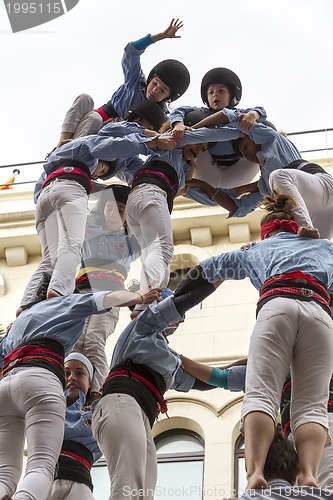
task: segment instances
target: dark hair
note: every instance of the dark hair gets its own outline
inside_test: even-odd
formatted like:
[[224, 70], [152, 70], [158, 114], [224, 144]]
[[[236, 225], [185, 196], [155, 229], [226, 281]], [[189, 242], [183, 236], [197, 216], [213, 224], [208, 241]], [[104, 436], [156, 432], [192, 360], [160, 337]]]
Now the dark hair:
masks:
[[282, 434], [281, 426], [278, 426], [276, 430], [274, 438], [269, 448], [264, 468], [264, 476], [267, 481], [274, 479], [283, 479], [292, 484], [295, 483], [299, 470], [298, 456], [293, 443]]
[[163, 110], [159, 103], [151, 102], [153, 101], [143, 100], [145, 101], [140, 101], [132, 105], [129, 109], [125, 117], [125, 120], [134, 122], [139, 119], [144, 119], [150, 123], [155, 131], [159, 131], [161, 127], [166, 120], [166, 118]]
[[108, 165], [108, 172], [98, 177], [102, 180], [106, 180], [114, 176], [114, 175], [118, 161], [116, 160], [112, 160], [110, 161], [101, 159], [98, 161], [102, 161], [107, 167]]
[[273, 190], [271, 195], [264, 196], [264, 202], [260, 204], [260, 208], [262, 208], [268, 213], [261, 219], [261, 226], [267, 222], [278, 219], [279, 220], [295, 220], [294, 210], [297, 206], [297, 204], [293, 198], [283, 193]]
[[232, 140], [232, 145], [233, 149], [237, 156], [242, 157], [242, 154], [240, 150], [240, 145], [244, 138], [240, 137], [239, 138]]

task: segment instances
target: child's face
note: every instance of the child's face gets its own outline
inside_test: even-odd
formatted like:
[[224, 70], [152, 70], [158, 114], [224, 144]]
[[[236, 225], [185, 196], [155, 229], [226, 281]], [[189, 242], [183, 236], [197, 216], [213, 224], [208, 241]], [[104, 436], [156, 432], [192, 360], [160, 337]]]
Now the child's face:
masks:
[[260, 149], [260, 145], [256, 144], [252, 139], [248, 138], [243, 138], [240, 143], [239, 146], [239, 150], [243, 158], [247, 159], [249, 161], [254, 163], [258, 163], [258, 159], [256, 155], [256, 154]]
[[159, 77], [155, 76], [151, 79], [151, 80], [147, 86], [146, 90], [146, 94], [147, 100], [155, 102], [160, 102], [168, 99], [171, 94], [171, 90], [170, 87], [165, 84]]
[[84, 364], [77, 360], [71, 360], [65, 363], [66, 389], [68, 389], [68, 398], [73, 401], [77, 399], [79, 395], [79, 389], [81, 389], [86, 396], [90, 386], [89, 372]]
[[218, 111], [229, 105], [231, 99], [231, 95], [228, 89], [225, 85], [221, 84], [213, 84], [208, 87], [207, 92], [207, 96], [209, 107], [215, 111]]
[[106, 202], [104, 210], [104, 216], [105, 224], [104, 226], [107, 231], [114, 231], [121, 228], [125, 221], [125, 212], [126, 206], [124, 203], [111, 200]]
[[109, 170], [109, 166], [103, 162], [101, 161], [99, 161], [97, 166], [93, 173], [91, 175], [92, 179], [96, 180], [96, 179], [107, 174]]
[[204, 151], [208, 149], [209, 144], [207, 143], [201, 143], [199, 144], [190, 144], [183, 146], [182, 150], [183, 158], [186, 162], [197, 159], [202, 153]]

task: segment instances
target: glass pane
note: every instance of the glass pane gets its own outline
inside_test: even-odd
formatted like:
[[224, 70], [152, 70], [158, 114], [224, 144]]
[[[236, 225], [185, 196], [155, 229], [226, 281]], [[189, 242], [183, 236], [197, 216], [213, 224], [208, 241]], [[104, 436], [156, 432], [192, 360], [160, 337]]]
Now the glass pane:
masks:
[[110, 493], [110, 482], [108, 472], [106, 466], [101, 466], [97, 467], [92, 467], [91, 471], [92, 479], [94, 487], [94, 491], [93, 492], [95, 500], [105, 500], [109, 497]]
[[203, 496], [202, 488], [203, 478], [203, 461], [196, 461], [194, 462], [160, 463], [158, 465], [158, 478], [155, 493], [155, 498], [159, 500], [176, 500], [188, 498], [192, 500], [202, 500]]
[[172, 434], [174, 435], [169, 435], [157, 441], [156, 445], [157, 453], [160, 454], [172, 454], [176, 453], [193, 452], [203, 451], [204, 449], [202, 443], [195, 437], [190, 435], [184, 434]]
[[245, 491], [246, 486], [247, 482], [246, 478], [245, 459], [244, 457], [239, 457], [238, 460], [238, 495], [242, 495]]

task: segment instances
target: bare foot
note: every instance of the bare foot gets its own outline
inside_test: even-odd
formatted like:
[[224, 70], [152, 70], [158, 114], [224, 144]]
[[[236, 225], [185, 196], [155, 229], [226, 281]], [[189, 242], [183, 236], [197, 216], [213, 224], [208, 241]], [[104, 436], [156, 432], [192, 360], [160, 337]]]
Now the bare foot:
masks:
[[266, 489], [268, 486], [267, 482], [264, 477], [263, 474], [255, 474], [254, 472], [254, 474], [248, 477], [248, 481], [247, 483], [246, 490], [261, 489]]
[[298, 485], [301, 486], [307, 486], [318, 487], [318, 483], [317, 482], [312, 474], [300, 474], [298, 477]]
[[53, 289], [48, 289], [47, 294], [47, 299], [53, 298], [56, 297], [62, 297], [62, 295], [60, 293]]
[[308, 226], [303, 226], [299, 228], [297, 234], [300, 236], [304, 237], [308, 237], [318, 239], [320, 238], [320, 234], [318, 230], [316, 228]]

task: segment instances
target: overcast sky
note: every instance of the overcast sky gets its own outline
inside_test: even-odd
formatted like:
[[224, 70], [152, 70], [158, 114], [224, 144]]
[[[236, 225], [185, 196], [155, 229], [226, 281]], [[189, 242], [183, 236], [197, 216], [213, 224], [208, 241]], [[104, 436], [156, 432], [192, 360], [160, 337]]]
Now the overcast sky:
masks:
[[[203, 75], [211, 68], [221, 66], [230, 68], [239, 75], [243, 86], [243, 96], [239, 107], [264, 106], [270, 119], [278, 129], [291, 132], [333, 127], [333, 89], [332, 36], [333, 0], [218, 0], [214, 3], [190, 0], [169, 0], [165, 2], [140, 2], [136, 0], [81, 0], [70, 12], [51, 22], [23, 32], [12, 34], [4, 5], [0, 5], [1, 77], [0, 165], [42, 160], [57, 143], [64, 114], [76, 96], [84, 91], [94, 98], [96, 108], [106, 102], [123, 80], [120, 61], [126, 42], [140, 38], [148, 33], [155, 34], [165, 29], [173, 17], [181, 19], [185, 25], [179, 32], [181, 39], [167, 39], [150, 46], [141, 57], [142, 67], [146, 75], [158, 61], [168, 58], [180, 59], [188, 68], [192, 77], [189, 89], [175, 104], [201, 105], [200, 84]], [[36, 178], [35, 169], [30, 171], [25, 168], [18, 180]], [[10, 175], [12, 169], [1, 169], [0, 182]]]

